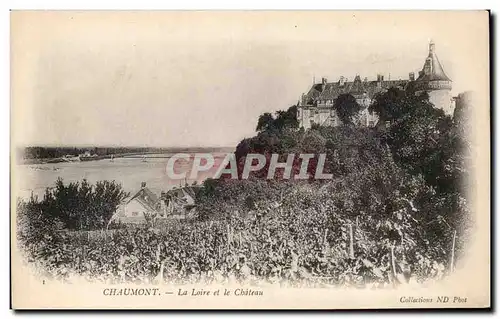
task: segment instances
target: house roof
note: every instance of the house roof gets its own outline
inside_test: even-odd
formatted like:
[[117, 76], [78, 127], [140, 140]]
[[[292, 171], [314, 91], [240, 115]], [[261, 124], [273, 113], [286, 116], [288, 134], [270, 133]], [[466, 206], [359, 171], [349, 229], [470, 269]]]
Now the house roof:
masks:
[[187, 205], [194, 205], [195, 203], [195, 191], [193, 186], [187, 186], [179, 188], [174, 188], [166, 192], [167, 193], [162, 193], [162, 200], [166, 200], [171, 201], [177, 204], [182, 206]]
[[193, 198], [195, 197], [195, 191], [193, 187], [187, 186], [186, 187], [176, 188], [171, 189], [165, 193], [165, 196], [170, 197], [178, 197], [189, 196]]
[[357, 74], [354, 80], [350, 85], [349, 89], [349, 93], [354, 94], [352, 95], [367, 93], [365, 86], [361, 80], [360, 76], [358, 75]]
[[[340, 86], [340, 82], [326, 83], [323, 90], [317, 97], [315, 100], [333, 100], [337, 98], [340, 94], [344, 94], [348, 93], [354, 95], [354, 96], [366, 94], [369, 98], [373, 98], [375, 94], [392, 87], [400, 86], [404, 86], [410, 81], [406, 80], [400, 80], [378, 81], [361, 81], [359, 74], [354, 81], [350, 82], [345, 82]], [[311, 92], [313, 88], [309, 91]]]
[[312, 100], [316, 100], [320, 95], [323, 90], [323, 85], [321, 84], [313, 84], [313, 85], [309, 91], [305, 96], [307, 101]]
[[135, 199], [137, 200], [146, 207], [152, 210], [157, 210], [160, 203], [159, 199], [158, 198], [152, 191], [145, 187], [143, 187], [134, 195], [125, 201], [128, 203]]

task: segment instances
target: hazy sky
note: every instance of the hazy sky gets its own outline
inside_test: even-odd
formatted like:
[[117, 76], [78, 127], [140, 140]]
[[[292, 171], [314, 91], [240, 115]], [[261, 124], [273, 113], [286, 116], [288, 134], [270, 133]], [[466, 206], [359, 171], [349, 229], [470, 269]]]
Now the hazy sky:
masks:
[[57, 13], [14, 13], [12, 19], [12, 56], [13, 110], [18, 119], [13, 125], [19, 144], [71, 144], [174, 146], [235, 146], [238, 141], [253, 134], [259, 114], [286, 108], [296, 103], [302, 93], [308, 91], [314, 75], [319, 82], [322, 76], [334, 82], [342, 75], [352, 80], [356, 74], [374, 80], [379, 72], [392, 79], [407, 78], [409, 72], [419, 73], [428, 51], [428, 42], [432, 38], [436, 44], [436, 51], [447, 74], [453, 81], [454, 94], [477, 86], [477, 76], [484, 76], [478, 70], [488, 68], [486, 15], [479, 13], [454, 13], [284, 12], [192, 12], [92, 13], [61, 12]]

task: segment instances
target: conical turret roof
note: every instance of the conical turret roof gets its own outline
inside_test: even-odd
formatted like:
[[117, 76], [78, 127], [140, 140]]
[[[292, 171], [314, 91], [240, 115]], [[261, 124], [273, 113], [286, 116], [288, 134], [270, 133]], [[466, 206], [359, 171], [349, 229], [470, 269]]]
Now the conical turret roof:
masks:
[[435, 44], [431, 41], [429, 45], [429, 54], [419, 75], [416, 81], [451, 81], [449, 77], [445, 73], [441, 64], [435, 52]]

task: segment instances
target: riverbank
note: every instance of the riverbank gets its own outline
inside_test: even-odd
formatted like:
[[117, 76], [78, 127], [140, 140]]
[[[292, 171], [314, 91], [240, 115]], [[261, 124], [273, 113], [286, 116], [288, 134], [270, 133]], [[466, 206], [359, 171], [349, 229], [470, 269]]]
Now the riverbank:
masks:
[[34, 159], [23, 159], [19, 164], [23, 165], [44, 164], [56, 163], [71, 162], [90, 161], [94, 161], [106, 159], [117, 158], [136, 156], [145, 156], [149, 155], [162, 154], [162, 152], [150, 152], [146, 153], [134, 153], [114, 154], [102, 155], [86, 156], [78, 157], [78, 159], [68, 159], [61, 157], [56, 158]]
[[60, 163], [69, 162], [90, 161], [94, 161], [106, 159], [128, 157], [133, 157], [131, 156], [139, 157], [151, 155], [163, 154], [168, 153], [180, 153], [185, 152], [189, 153], [198, 152], [210, 153], [229, 152], [233, 151], [233, 148], [224, 147], [219, 148], [172, 148], [167, 151], [163, 150], [153, 151], [133, 152], [123, 153], [119, 153], [100, 155], [77, 157], [78, 156], [67, 158], [63, 157], [41, 158], [22, 158], [17, 160], [17, 165], [34, 165], [43, 164]]

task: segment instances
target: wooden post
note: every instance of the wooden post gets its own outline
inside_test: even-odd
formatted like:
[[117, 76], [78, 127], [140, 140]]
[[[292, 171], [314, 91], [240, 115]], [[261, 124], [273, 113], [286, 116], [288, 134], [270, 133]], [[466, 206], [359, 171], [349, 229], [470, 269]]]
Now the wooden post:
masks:
[[394, 281], [392, 275], [392, 271], [391, 273], [387, 273], [387, 275], [389, 283], [390, 284], [394, 285]]
[[390, 252], [390, 257], [391, 267], [392, 276], [393, 278], [395, 284], [397, 280], [396, 273], [396, 269], [394, 253], [394, 245], [391, 245]]
[[231, 238], [230, 233], [230, 228], [229, 223], [226, 228], [227, 234], [227, 246], [229, 250], [230, 247], [230, 242]]
[[349, 247], [349, 258], [353, 259], [355, 258], [354, 251], [354, 243], [353, 228], [351, 222], [349, 225], [349, 240], [350, 238]]
[[234, 235], [234, 230], [232, 226], [230, 226], [230, 234], [229, 232], [230, 236], [230, 240], [231, 246], [232, 248], [233, 242], [233, 237], [234, 239], [233, 233]]
[[325, 248], [326, 249], [328, 248], [327, 237], [328, 232], [328, 228], [326, 228], [324, 234], [323, 241], [323, 245]]
[[453, 272], [454, 268], [455, 251], [456, 235], [457, 231], [455, 230], [454, 229], [452, 244], [451, 256], [450, 261], [450, 273]]
[[250, 257], [252, 261], [253, 259], [253, 255], [254, 257], [253, 250], [253, 241], [251, 240], [249, 241], [250, 247]]

